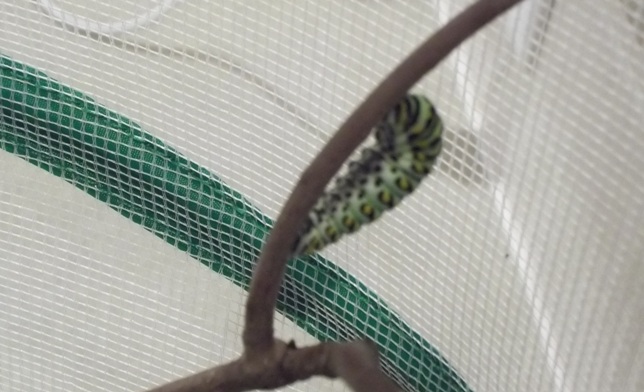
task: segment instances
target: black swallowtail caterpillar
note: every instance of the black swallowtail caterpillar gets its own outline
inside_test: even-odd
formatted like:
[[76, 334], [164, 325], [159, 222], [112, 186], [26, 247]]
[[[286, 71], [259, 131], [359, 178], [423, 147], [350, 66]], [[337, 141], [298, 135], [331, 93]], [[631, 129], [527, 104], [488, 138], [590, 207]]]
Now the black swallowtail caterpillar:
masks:
[[293, 256], [309, 254], [319, 251], [326, 246], [339, 240], [343, 235], [357, 231], [360, 227], [377, 219], [387, 210], [392, 209], [406, 196], [413, 192], [423, 178], [429, 174], [442, 148], [442, 138], [443, 124], [432, 103], [425, 96], [415, 95], [406, 95], [392, 110], [388, 112], [375, 128], [376, 144], [363, 150], [359, 158], [349, 163], [347, 173], [337, 179], [335, 185], [323, 194], [311, 211], [294, 247]]

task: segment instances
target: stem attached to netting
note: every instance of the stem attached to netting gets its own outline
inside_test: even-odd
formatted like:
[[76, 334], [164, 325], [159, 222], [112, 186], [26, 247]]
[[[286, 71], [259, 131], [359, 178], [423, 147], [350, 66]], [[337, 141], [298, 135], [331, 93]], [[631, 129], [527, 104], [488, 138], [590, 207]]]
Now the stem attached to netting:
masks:
[[316, 375], [341, 378], [354, 390], [360, 392], [396, 392], [399, 388], [381, 372], [374, 343], [362, 341], [343, 343], [326, 342], [310, 347], [298, 348], [274, 338], [273, 323], [276, 301], [292, 246], [296, 238], [297, 229], [303, 224], [307, 214], [322, 193], [326, 185], [348, 157], [368, 135], [370, 131], [388, 110], [403, 97], [411, 87], [461, 43], [505, 11], [523, 0], [479, 0], [448, 23], [425, 42], [389, 75], [351, 115], [303, 173], [286, 203], [269, 236], [256, 265], [246, 306], [245, 328], [243, 334], [244, 352], [242, 357], [230, 363], [213, 368], [160, 387], [149, 392], [178, 392], [239, 391], [257, 389], [277, 388]]

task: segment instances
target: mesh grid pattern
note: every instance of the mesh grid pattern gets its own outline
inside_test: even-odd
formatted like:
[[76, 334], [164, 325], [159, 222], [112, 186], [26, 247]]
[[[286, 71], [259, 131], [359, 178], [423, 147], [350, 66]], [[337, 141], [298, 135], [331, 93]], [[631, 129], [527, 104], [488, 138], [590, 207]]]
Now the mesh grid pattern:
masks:
[[[322, 255], [366, 285], [448, 361], [473, 391], [638, 391], [644, 389], [643, 315], [644, 180], [642, 159], [644, 111], [644, 3], [636, 0], [555, 2], [551, 0], [529, 1], [470, 40], [415, 87], [435, 101], [447, 126], [447, 144], [438, 169], [414, 195], [370, 227], [325, 250]], [[441, 0], [393, 2], [215, 1], [34, 1], [0, 0], [0, 53], [37, 68], [140, 124], [145, 130], [219, 177], [270, 218], [274, 218], [301, 170], [350, 111], [406, 53], [470, 2]], [[5, 151], [0, 154], [0, 390], [140, 390], [237, 356], [245, 292], [135, 223], [53, 175]], [[130, 31], [97, 37], [79, 34], [54, 21], [49, 6], [111, 26], [161, 7], [160, 15]], [[276, 314], [278, 335], [305, 343], [316, 340], [282, 314]], [[287, 388], [300, 390], [344, 390], [342, 383], [314, 380]]]

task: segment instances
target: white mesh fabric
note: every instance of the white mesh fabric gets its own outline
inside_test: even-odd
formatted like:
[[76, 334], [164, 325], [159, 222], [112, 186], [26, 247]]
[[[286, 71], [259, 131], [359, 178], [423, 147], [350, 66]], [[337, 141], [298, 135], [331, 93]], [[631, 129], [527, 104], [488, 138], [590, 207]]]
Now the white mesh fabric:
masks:
[[[415, 87], [435, 101], [445, 122], [448, 143], [435, 173], [410, 197], [376, 223], [326, 249], [322, 254], [366, 284], [447, 359], [473, 391], [644, 391], [644, 223], [644, 130], [644, 3], [640, 1], [528, 1], [476, 35]], [[0, 53], [34, 67], [139, 123], [143, 128], [220, 177], [273, 219], [301, 171], [352, 109], [407, 53], [470, 1], [191, 1], [0, 0]], [[174, 247], [63, 180], [0, 149], [0, 391], [142, 390], [238, 356], [245, 292]], [[276, 314], [276, 333], [304, 344], [315, 340], [280, 314]], [[316, 379], [288, 387], [297, 390], [343, 390], [342, 383]], [[73, 25], [102, 33], [79, 35]]]

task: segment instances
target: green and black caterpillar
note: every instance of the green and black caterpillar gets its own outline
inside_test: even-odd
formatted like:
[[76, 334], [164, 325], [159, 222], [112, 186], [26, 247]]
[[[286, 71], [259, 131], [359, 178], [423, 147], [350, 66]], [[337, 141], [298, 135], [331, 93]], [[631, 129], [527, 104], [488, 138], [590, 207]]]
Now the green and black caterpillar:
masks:
[[442, 148], [443, 123], [434, 106], [426, 97], [419, 95], [406, 95], [393, 109], [389, 111], [375, 128], [376, 144], [363, 150], [359, 158], [349, 163], [347, 173], [337, 179], [335, 185], [323, 194], [311, 211], [294, 247], [293, 256], [309, 254], [319, 251], [326, 246], [339, 240], [343, 235], [357, 231], [360, 227], [377, 219], [387, 210], [391, 209], [401, 202], [403, 198], [413, 192], [424, 177], [429, 174]]

